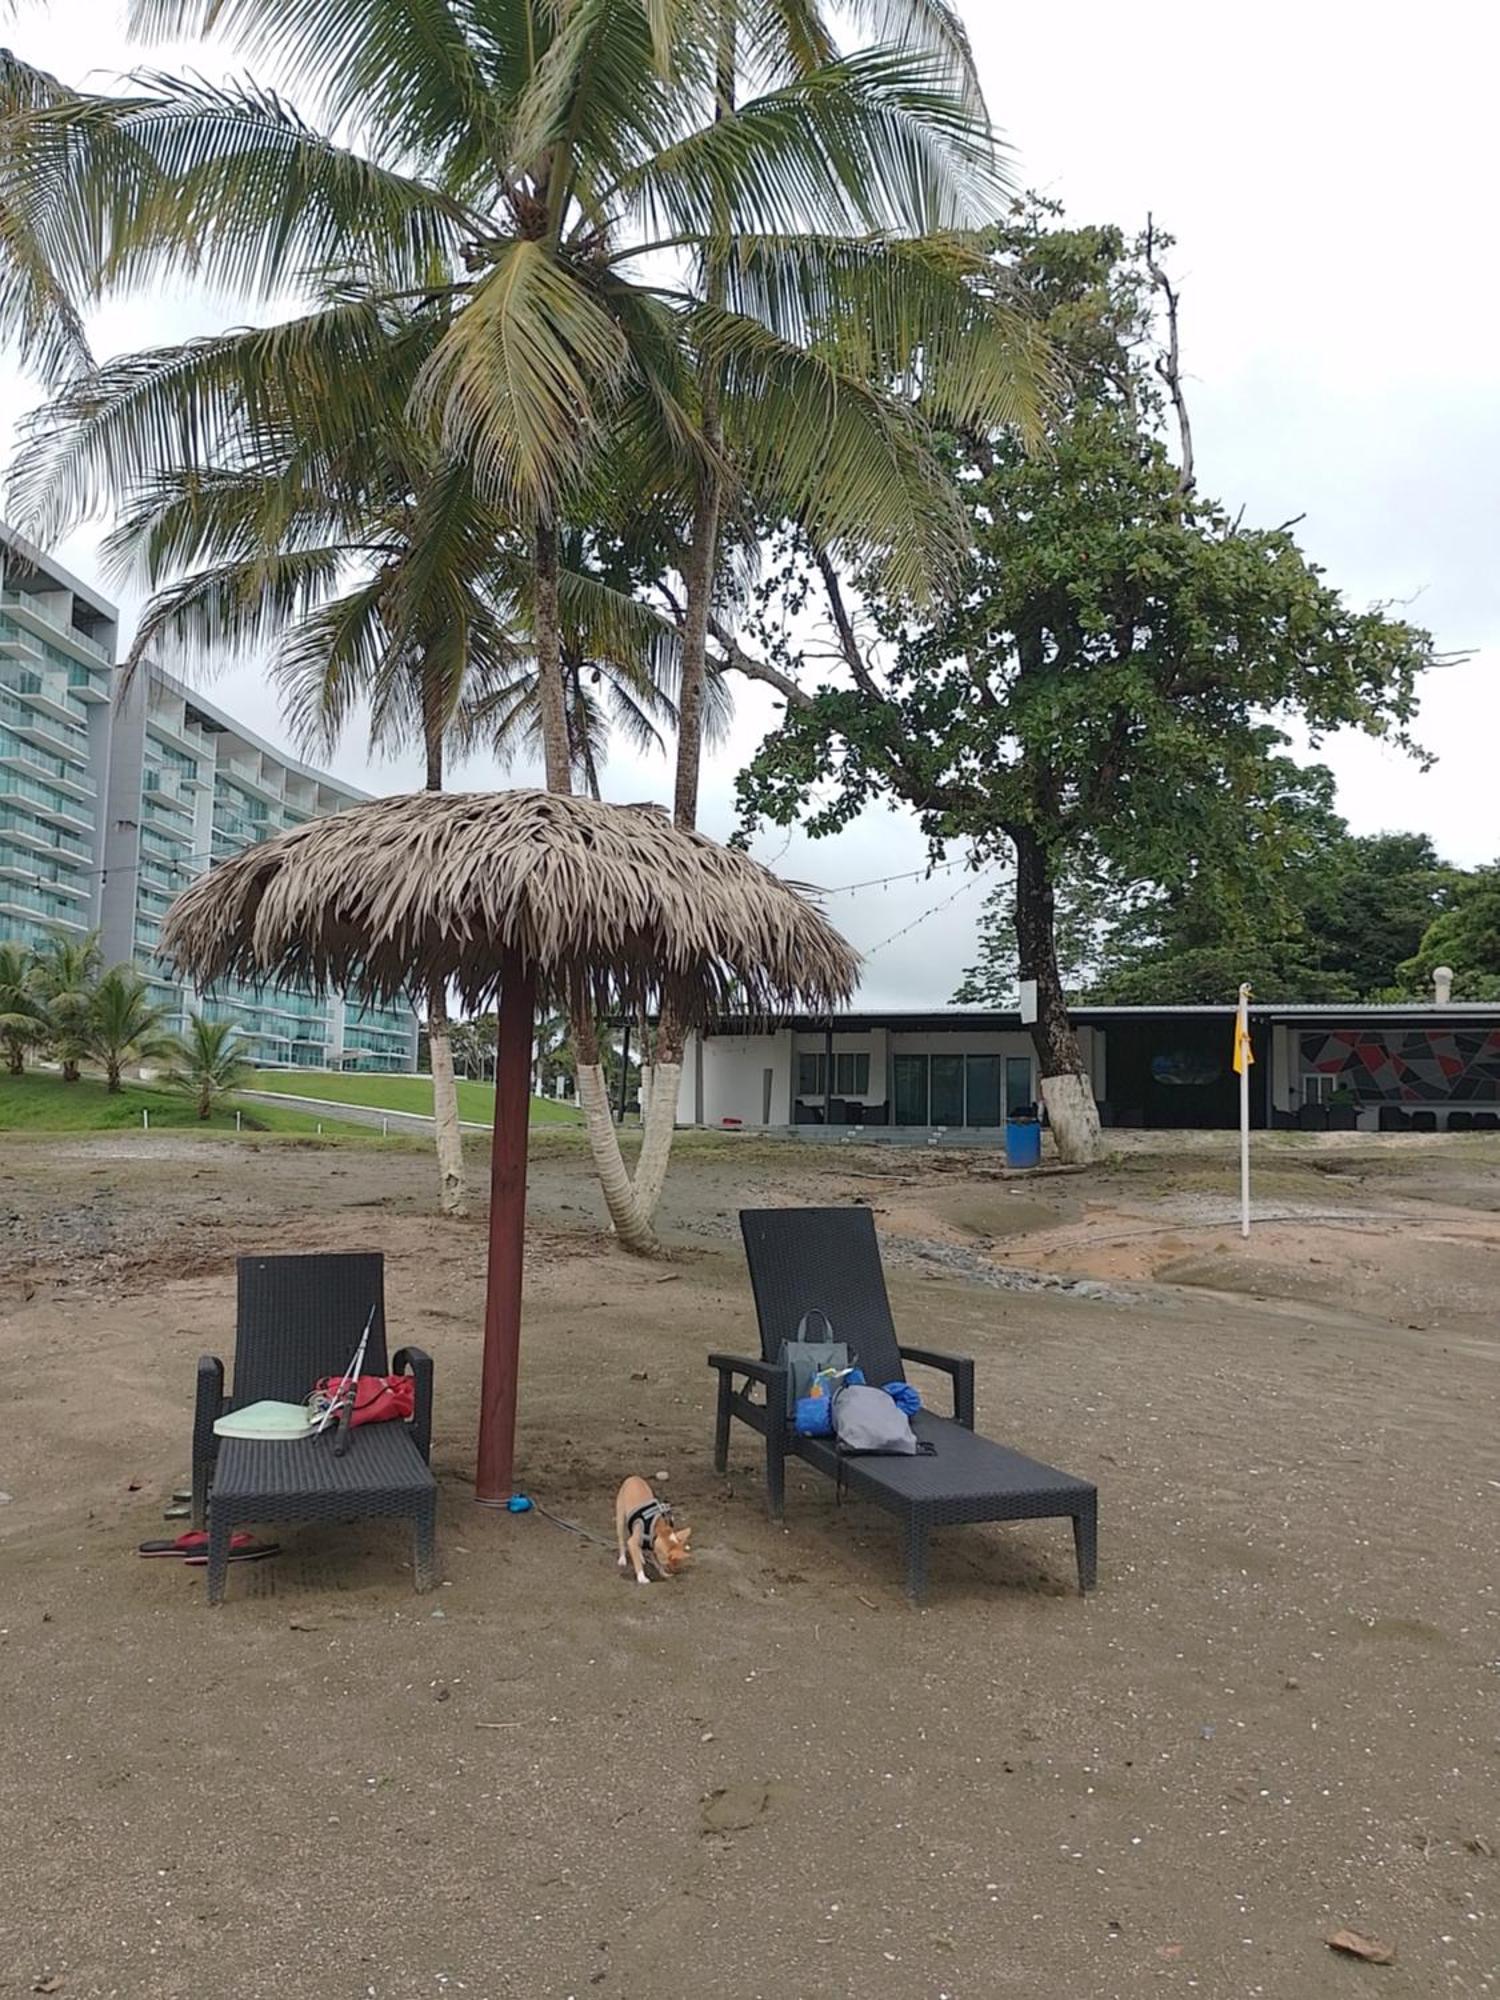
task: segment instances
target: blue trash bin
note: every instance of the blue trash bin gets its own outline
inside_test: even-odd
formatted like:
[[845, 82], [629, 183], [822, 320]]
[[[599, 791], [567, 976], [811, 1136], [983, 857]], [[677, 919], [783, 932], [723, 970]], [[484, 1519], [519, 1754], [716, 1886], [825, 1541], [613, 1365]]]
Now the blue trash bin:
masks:
[[1005, 1152], [1007, 1166], [1014, 1169], [1036, 1169], [1041, 1163], [1041, 1124], [1036, 1118], [1011, 1117], [1007, 1120], [1005, 1128]]

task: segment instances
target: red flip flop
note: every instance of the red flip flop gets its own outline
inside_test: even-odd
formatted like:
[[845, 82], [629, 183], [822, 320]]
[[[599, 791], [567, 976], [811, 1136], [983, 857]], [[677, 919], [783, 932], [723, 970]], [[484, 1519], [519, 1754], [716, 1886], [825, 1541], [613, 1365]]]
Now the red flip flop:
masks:
[[[137, 1555], [150, 1558], [174, 1558], [194, 1562], [206, 1562], [209, 1537], [206, 1530], [187, 1531], [174, 1539], [146, 1541], [138, 1546]], [[231, 1559], [249, 1560], [277, 1552], [276, 1545], [257, 1543], [251, 1535], [242, 1532], [232, 1536], [230, 1547]]]
[[[245, 1533], [231, 1537], [228, 1559], [231, 1563], [256, 1561], [276, 1556], [280, 1552], [278, 1544], [258, 1542]], [[209, 1555], [205, 1552], [189, 1554], [184, 1558], [186, 1566], [207, 1566]]]

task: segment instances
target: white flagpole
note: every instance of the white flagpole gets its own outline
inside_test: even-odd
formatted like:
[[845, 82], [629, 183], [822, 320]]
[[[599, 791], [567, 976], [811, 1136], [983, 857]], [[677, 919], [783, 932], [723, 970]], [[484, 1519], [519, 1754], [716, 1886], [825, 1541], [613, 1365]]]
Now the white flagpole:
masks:
[[1241, 1236], [1247, 1240], [1250, 1235], [1250, 1075], [1248, 1014], [1249, 986], [1243, 983], [1239, 990], [1239, 1012], [1236, 1028], [1236, 1047], [1243, 1052], [1239, 1067], [1240, 1101]]

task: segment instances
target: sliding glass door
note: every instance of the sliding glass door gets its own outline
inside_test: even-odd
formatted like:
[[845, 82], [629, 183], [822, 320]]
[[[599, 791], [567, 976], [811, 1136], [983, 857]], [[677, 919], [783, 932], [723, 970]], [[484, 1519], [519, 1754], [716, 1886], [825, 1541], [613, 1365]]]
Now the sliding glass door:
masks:
[[1001, 1058], [995, 1054], [966, 1057], [966, 1101], [965, 1122], [968, 1127], [996, 1128], [1001, 1124]]
[[892, 1116], [894, 1124], [905, 1126], [925, 1126], [929, 1124], [928, 1107], [928, 1060], [926, 1056], [896, 1054], [893, 1059]]
[[964, 1057], [957, 1055], [935, 1055], [930, 1058], [930, 1124], [935, 1127], [961, 1127], [964, 1123]]
[[892, 1123], [903, 1126], [998, 1129], [1010, 1115], [1031, 1105], [1035, 1097], [1031, 1057], [947, 1054], [924, 1055], [895, 1053], [892, 1058]]

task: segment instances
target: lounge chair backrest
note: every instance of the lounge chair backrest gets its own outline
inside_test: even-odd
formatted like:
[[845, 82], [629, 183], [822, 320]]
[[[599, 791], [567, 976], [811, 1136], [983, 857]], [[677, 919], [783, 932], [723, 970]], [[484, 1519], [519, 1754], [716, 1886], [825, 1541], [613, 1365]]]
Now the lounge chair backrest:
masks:
[[237, 1329], [232, 1395], [236, 1407], [264, 1399], [298, 1402], [306, 1398], [317, 1380], [344, 1372], [352, 1358], [373, 1303], [376, 1309], [364, 1363], [365, 1373], [386, 1373], [388, 1368], [383, 1292], [383, 1255], [378, 1252], [239, 1257], [237, 1264]]
[[832, 1328], [830, 1338], [848, 1344], [869, 1381], [878, 1386], [905, 1379], [885, 1285], [873, 1218], [868, 1208], [795, 1208], [741, 1211], [740, 1219], [759, 1323], [763, 1358], [776, 1362], [784, 1342], [796, 1340], [798, 1325], [807, 1313], [825, 1313]]

